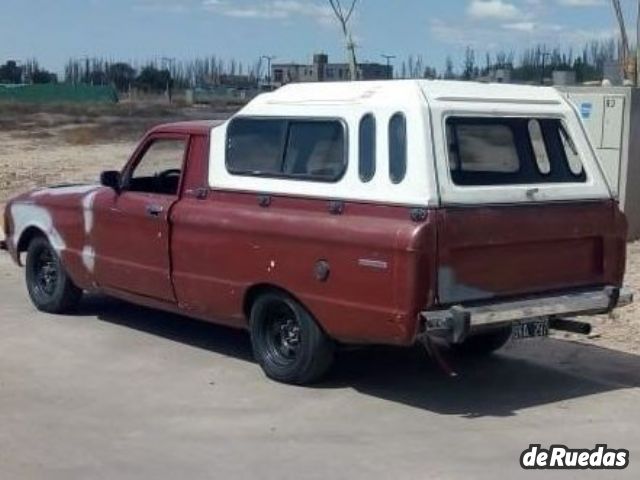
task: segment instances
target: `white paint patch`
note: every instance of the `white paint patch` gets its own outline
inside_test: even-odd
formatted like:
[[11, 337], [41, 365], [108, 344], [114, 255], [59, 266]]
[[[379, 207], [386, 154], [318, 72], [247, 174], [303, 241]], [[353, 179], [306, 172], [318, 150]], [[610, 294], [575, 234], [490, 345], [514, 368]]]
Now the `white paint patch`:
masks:
[[93, 228], [94, 222], [94, 214], [93, 207], [96, 195], [98, 194], [98, 189], [93, 188], [95, 189], [86, 194], [83, 198], [81, 203], [83, 211], [84, 227], [85, 234], [88, 235], [90, 234]]
[[12, 240], [14, 247], [26, 230], [31, 227], [37, 228], [47, 234], [50, 242], [54, 249], [59, 252], [65, 249], [65, 243], [62, 237], [54, 226], [52, 217], [49, 211], [44, 207], [37, 205], [16, 203], [11, 205], [10, 213], [14, 227], [14, 232]]
[[276, 264], [275, 260], [271, 260], [271, 261], [267, 269], [268, 272], [270, 272], [275, 269], [276, 265]]
[[82, 253], [82, 262], [85, 267], [89, 272], [93, 272], [95, 268], [95, 251], [93, 247], [89, 246], [84, 246]]
[[57, 196], [80, 194], [82, 195], [90, 192], [99, 188], [99, 186], [95, 184], [89, 185], [76, 185], [44, 188], [33, 192], [30, 196], [33, 197], [37, 197], [46, 195]]
[[83, 264], [89, 273], [93, 273], [95, 269], [95, 260], [96, 254], [95, 249], [91, 244], [91, 234], [95, 223], [94, 210], [94, 203], [96, 197], [99, 192], [99, 187], [93, 186], [93, 188], [85, 192], [81, 202], [83, 216], [85, 239], [85, 244], [82, 251], [82, 260]]
[[[10, 214], [15, 227], [13, 237], [9, 241], [15, 247], [26, 230], [31, 227], [37, 228], [45, 233], [54, 249], [59, 253], [67, 247], [63, 238], [54, 225], [54, 220], [48, 207], [31, 203], [13, 203], [10, 208]], [[32, 193], [30, 197], [38, 197], [46, 195], [60, 196], [65, 195], [84, 195], [79, 201], [82, 212], [83, 226], [85, 236], [84, 245], [81, 254], [83, 265], [92, 274], [95, 268], [95, 249], [90, 242], [90, 235], [93, 229], [95, 221], [94, 214], [94, 203], [100, 187], [95, 185], [75, 186], [44, 189]]]

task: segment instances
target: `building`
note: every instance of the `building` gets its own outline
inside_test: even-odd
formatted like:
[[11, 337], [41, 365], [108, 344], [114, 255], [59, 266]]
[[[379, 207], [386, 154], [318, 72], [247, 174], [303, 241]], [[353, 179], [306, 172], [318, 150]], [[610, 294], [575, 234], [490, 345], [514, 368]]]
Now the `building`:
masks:
[[[271, 78], [273, 84], [280, 86], [288, 83], [346, 81], [350, 80], [349, 64], [345, 63], [329, 63], [327, 54], [317, 54], [313, 56], [313, 64], [280, 63], [272, 65]], [[359, 80], [376, 80], [393, 78], [393, 67], [377, 63], [362, 63], [357, 66]]]

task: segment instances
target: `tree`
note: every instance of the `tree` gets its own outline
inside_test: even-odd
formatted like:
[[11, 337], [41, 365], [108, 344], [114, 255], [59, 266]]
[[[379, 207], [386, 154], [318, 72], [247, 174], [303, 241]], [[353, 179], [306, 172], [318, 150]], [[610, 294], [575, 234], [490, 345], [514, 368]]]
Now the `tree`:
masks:
[[7, 61], [4, 65], [0, 66], [0, 83], [18, 84], [22, 82], [23, 69], [17, 65], [17, 62], [13, 61]]
[[463, 68], [463, 76], [464, 80], [470, 80], [474, 78], [476, 71], [475, 62], [475, 52], [471, 47], [467, 47], [465, 53], [465, 58]]
[[145, 66], [136, 79], [136, 86], [145, 91], [150, 92], [161, 92], [166, 90], [169, 84], [170, 89], [172, 81], [170, 71], [166, 69], [161, 70], [152, 65]]
[[350, 76], [351, 80], [353, 81], [357, 80], [358, 75], [357, 68], [357, 62], [355, 50], [355, 44], [348, 27], [349, 22], [355, 10], [358, 0], [351, 0], [351, 4], [348, 9], [344, 9], [340, 0], [329, 0], [329, 3], [333, 10], [339, 22], [345, 39], [349, 62]]
[[136, 73], [134, 69], [127, 63], [119, 62], [111, 65], [107, 68], [106, 74], [109, 81], [114, 84], [119, 91], [127, 91], [134, 82]]
[[447, 56], [446, 61], [444, 76], [444, 79], [449, 80], [455, 79], [454, 66], [453, 59], [449, 56]]
[[58, 82], [58, 78], [56, 74], [40, 69], [36, 69], [31, 73], [30, 78], [31, 82], [35, 84], [43, 84], [56, 83]]
[[24, 79], [26, 83], [42, 84], [53, 83], [57, 83], [58, 81], [57, 75], [46, 70], [41, 68], [38, 63], [35, 59], [31, 59], [24, 62], [23, 73]]

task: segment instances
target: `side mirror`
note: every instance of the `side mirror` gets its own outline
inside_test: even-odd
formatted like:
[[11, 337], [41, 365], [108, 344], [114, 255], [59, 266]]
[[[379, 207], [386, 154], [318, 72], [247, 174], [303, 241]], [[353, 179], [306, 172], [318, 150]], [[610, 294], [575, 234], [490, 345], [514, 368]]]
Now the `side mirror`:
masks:
[[121, 177], [120, 172], [116, 171], [103, 171], [100, 176], [100, 183], [102, 186], [109, 187], [113, 189], [117, 192], [119, 192], [121, 187], [120, 183], [121, 181]]

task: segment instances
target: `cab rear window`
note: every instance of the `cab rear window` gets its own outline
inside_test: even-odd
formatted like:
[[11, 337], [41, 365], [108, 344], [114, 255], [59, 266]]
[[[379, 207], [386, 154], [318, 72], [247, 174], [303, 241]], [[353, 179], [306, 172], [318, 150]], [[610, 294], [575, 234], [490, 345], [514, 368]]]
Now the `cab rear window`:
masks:
[[450, 117], [447, 121], [447, 136], [449, 160], [452, 181], [457, 185], [466, 186], [513, 185], [524, 184], [586, 182], [586, 176], [576, 147], [562, 123], [559, 119], [507, 118], [490, 118]]
[[238, 175], [263, 176], [329, 182], [335, 182], [341, 178], [346, 168], [346, 154], [345, 125], [339, 120], [313, 120], [238, 118], [232, 121], [228, 129], [227, 137], [226, 160], [227, 168], [230, 173]]

